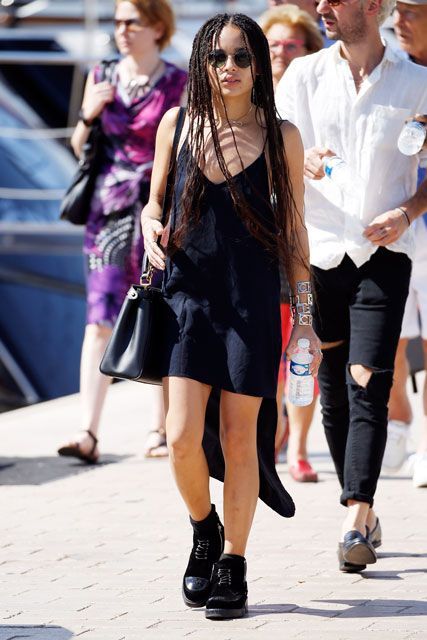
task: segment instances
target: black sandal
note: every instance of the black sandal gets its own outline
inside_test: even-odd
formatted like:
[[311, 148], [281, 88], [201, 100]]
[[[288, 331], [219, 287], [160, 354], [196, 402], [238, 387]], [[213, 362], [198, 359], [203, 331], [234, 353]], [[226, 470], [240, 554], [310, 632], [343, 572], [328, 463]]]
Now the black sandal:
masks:
[[69, 457], [74, 457], [89, 464], [96, 464], [99, 458], [99, 454], [95, 455], [95, 451], [98, 443], [98, 440], [94, 434], [90, 430], [86, 430], [86, 432], [91, 438], [93, 442], [93, 445], [89, 453], [82, 452], [81, 445], [79, 442], [74, 442], [59, 448], [57, 452], [60, 456]]

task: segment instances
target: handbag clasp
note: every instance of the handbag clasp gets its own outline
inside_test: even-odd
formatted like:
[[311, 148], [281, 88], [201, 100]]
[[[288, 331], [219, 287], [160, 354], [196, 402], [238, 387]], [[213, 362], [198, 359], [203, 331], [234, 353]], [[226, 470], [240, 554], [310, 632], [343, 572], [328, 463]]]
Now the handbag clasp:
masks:
[[144, 272], [142, 274], [140, 278], [140, 283], [144, 288], [148, 288], [151, 284], [154, 273], [154, 269], [152, 265], [150, 264], [149, 263], [148, 269]]

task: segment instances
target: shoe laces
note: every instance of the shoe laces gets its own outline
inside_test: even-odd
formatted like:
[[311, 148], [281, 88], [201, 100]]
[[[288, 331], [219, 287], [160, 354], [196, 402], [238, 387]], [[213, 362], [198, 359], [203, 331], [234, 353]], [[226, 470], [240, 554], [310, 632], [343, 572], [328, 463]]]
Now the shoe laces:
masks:
[[218, 579], [218, 584], [221, 585], [231, 586], [231, 569], [229, 568], [219, 568], [217, 573]]
[[208, 552], [210, 543], [209, 539], [198, 538], [197, 541], [197, 545], [195, 551], [195, 556], [197, 560], [207, 560], [208, 558]]

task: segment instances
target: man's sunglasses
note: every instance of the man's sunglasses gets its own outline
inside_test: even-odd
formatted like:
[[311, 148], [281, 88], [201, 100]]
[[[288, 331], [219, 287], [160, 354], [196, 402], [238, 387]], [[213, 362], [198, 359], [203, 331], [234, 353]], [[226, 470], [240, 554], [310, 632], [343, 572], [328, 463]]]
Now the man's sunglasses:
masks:
[[123, 19], [125, 20], [115, 19], [114, 22], [114, 26], [116, 30], [120, 28], [123, 24], [126, 30], [134, 31], [138, 31], [142, 29], [143, 27], [139, 19], [135, 18], [131, 19]]
[[[243, 48], [238, 50], [233, 54], [230, 54], [230, 56], [233, 60], [235, 65], [240, 68], [247, 68], [251, 65], [252, 61], [252, 54], [246, 49]], [[224, 51], [220, 49], [211, 51], [208, 55], [208, 61], [211, 66], [218, 69], [224, 67], [227, 62], [229, 55]]]
[[[340, 5], [352, 4], [354, 3], [350, 0], [327, 0], [328, 5], [332, 7], [336, 7]], [[320, 0], [316, 0], [315, 3], [316, 8], [320, 3]]]

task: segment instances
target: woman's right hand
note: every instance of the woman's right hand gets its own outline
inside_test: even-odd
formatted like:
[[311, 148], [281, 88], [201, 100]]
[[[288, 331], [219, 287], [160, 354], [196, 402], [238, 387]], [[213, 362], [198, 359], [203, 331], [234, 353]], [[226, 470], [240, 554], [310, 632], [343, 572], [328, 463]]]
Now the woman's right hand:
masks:
[[164, 228], [160, 221], [149, 217], [142, 216], [141, 220], [141, 224], [144, 241], [144, 248], [149, 260], [150, 264], [154, 267], [160, 270], [165, 270], [165, 255], [164, 253], [158, 244], [158, 240], [162, 235], [164, 231]]
[[85, 119], [91, 121], [100, 115], [106, 104], [111, 103], [114, 98], [115, 87], [106, 81], [88, 85], [85, 92], [84, 101], [82, 107]]

